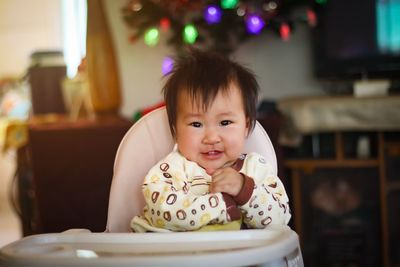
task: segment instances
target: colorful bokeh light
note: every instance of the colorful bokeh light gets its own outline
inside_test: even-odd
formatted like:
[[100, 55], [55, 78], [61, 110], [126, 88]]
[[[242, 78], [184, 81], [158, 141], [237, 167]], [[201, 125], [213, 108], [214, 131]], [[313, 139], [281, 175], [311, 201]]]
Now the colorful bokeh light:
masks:
[[246, 28], [249, 33], [254, 34], [259, 34], [262, 30], [263, 29], [265, 24], [261, 17], [257, 15], [249, 15], [246, 19]]
[[147, 45], [152, 46], [154, 46], [158, 44], [159, 38], [159, 30], [156, 28], [149, 28], [151, 29], [147, 30], [144, 36], [144, 41]]
[[290, 38], [290, 34], [291, 30], [289, 25], [286, 23], [282, 23], [280, 26], [280, 35], [282, 40], [284, 41], [288, 41]]
[[164, 76], [168, 74], [172, 71], [173, 67], [174, 61], [171, 57], [165, 57], [162, 64], [162, 73]]
[[238, 0], [221, 0], [221, 7], [224, 9], [232, 9], [236, 7], [238, 3]]
[[198, 36], [198, 32], [195, 26], [191, 24], [187, 24], [184, 29], [183, 34], [183, 38], [185, 42], [189, 44], [193, 44], [196, 40]]
[[207, 6], [204, 12], [204, 17], [207, 23], [210, 24], [220, 23], [222, 16], [222, 11], [218, 6], [214, 5], [209, 5], [211, 6]]

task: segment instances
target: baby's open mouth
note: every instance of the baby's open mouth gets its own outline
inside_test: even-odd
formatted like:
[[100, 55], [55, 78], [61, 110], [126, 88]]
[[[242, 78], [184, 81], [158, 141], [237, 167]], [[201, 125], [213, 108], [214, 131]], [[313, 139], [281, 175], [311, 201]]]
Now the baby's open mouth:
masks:
[[216, 150], [211, 150], [213, 151], [204, 152], [203, 154], [212, 156], [213, 155], [217, 155], [223, 152]]

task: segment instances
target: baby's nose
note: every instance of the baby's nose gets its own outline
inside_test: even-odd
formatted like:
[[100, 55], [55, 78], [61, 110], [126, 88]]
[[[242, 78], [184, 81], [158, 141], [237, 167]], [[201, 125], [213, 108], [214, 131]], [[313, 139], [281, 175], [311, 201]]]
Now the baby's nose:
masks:
[[213, 129], [207, 129], [204, 137], [203, 142], [207, 144], [214, 144], [220, 142], [221, 140], [220, 136], [217, 130]]

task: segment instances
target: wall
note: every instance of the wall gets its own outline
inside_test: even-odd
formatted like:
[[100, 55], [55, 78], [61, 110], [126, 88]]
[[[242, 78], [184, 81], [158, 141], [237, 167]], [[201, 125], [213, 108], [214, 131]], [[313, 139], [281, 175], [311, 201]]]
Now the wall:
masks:
[[321, 85], [312, 77], [311, 52], [309, 41], [309, 29], [307, 25], [299, 24], [296, 28], [288, 42], [284, 42], [275, 34], [269, 34], [260, 36], [246, 42], [237, 50], [233, 56], [236, 59], [247, 64], [256, 73], [261, 89], [261, 97], [275, 100], [284, 97], [311, 95], [319, 95], [324, 93], [321, 88]]
[[61, 0], [32, 0], [28, 1], [22, 0], [0, 0], [0, 59], [0, 78], [8, 75], [15, 76], [23, 74], [28, 66], [30, 61], [30, 54], [36, 50], [48, 50], [61, 49], [62, 45], [61, 24]]
[[[323, 93], [318, 83], [313, 79], [311, 74], [310, 51], [308, 39], [308, 26], [298, 24], [290, 42], [282, 42], [277, 35], [270, 34], [257, 37], [242, 45], [232, 57], [254, 70], [259, 80], [262, 98], [277, 99], [284, 97], [298, 95], [315, 95]], [[117, 58], [119, 62], [124, 99], [123, 100], [122, 113], [130, 117], [134, 111], [161, 100], [160, 90], [163, 83], [161, 69], [161, 62], [165, 56], [173, 54], [172, 48], [164, 46], [162, 38], [156, 48], [151, 48], [144, 44], [142, 38], [134, 43], [128, 41], [130, 30], [123, 22], [121, 8], [126, 4], [126, 0], [114, 0], [112, 1], [105, 1], [110, 25], [113, 30], [113, 36], [117, 50]]]

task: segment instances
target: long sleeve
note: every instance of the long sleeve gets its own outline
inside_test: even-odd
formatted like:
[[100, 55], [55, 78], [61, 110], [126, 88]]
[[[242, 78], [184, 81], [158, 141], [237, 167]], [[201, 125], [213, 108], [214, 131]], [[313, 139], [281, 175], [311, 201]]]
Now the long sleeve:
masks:
[[271, 167], [264, 158], [256, 153], [249, 153], [246, 157], [240, 171], [244, 176], [245, 182], [242, 190], [235, 199], [244, 215], [244, 222], [251, 228], [264, 228], [271, 224], [279, 224], [286, 225], [289, 221], [291, 217], [289, 206], [289, 201], [283, 185], [281, 181], [274, 173]]
[[215, 194], [209, 193], [209, 185], [211, 181], [211, 177], [201, 168], [196, 164], [183, 158], [178, 152], [173, 152], [153, 167], [145, 178], [142, 188], [146, 203], [144, 211], [144, 216], [146, 220], [152, 227], [166, 229], [174, 231], [184, 231], [197, 229], [208, 224], [213, 224], [217, 223], [224, 224], [240, 217], [240, 210], [236, 207], [236, 203], [229, 195], [218, 193]]

